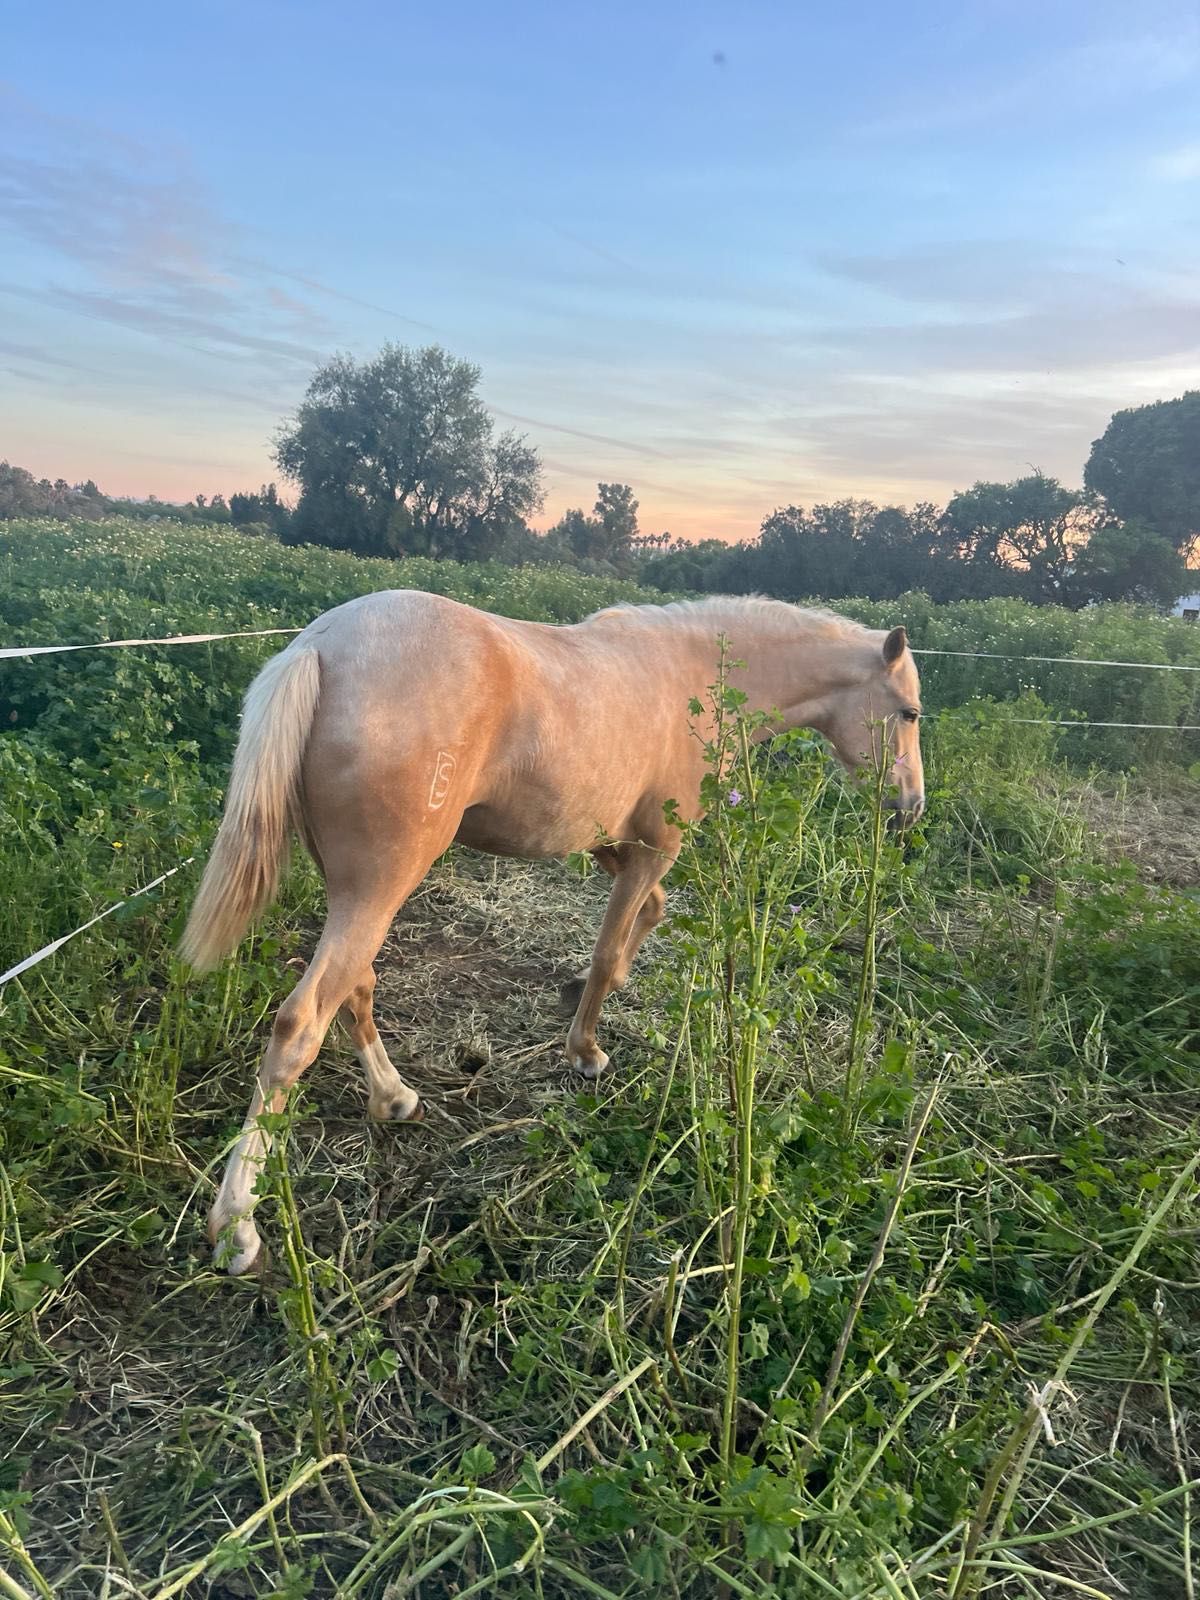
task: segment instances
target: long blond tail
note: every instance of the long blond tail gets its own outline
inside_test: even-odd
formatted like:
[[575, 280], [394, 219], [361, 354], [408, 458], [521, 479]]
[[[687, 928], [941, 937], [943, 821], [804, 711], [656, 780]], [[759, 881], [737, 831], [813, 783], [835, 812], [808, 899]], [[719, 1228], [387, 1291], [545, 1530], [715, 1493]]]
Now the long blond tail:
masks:
[[251, 684], [244, 703], [241, 731], [234, 759], [223, 819], [179, 947], [183, 958], [199, 972], [211, 969], [236, 946], [252, 919], [273, 899], [286, 861], [292, 828], [299, 828], [301, 762], [318, 702], [320, 685], [320, 659], [315, 649], [292, 645], [270, 660]]

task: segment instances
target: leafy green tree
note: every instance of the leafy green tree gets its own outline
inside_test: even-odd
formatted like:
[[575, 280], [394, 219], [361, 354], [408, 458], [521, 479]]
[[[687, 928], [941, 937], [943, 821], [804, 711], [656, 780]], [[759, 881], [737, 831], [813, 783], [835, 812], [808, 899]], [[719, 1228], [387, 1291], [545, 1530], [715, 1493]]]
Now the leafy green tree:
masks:
[[1070, 589], [1077, 604], [1114, 600], [1130, 600], [1158, 607], [1168, 607], [1194, 583], [1184, 558], [1171, 540], [1144, 522], [1132, 521], [1122, 524], [1111, 522], [1098, 527], [1080, 553]]
[[628, 556], [639, 533], [638, 516], [638, 503], [630, 486], [625, 484], [600, 482], [594, 509], [603, 530], [605, 549], [605, 559], [615, 563], [622, 561]]
[[388, 344], [371, 360], [360, 363], [347, 356], [337, 356], [316, 371], [294, 421], [277, 435], [275, 458], [282, 472], [301, 487], [292, 536], [368, 554], [403, 552], [462, 558], [489, 555], [543, 500], [537, 453], [514, 433], [493, 440], [493, 422], [478, 394], [481, 369], [434, 346], [419, 350]]
[[602, 544], [601, 530], [596, 519], [590, 517], [580, 508], [570, 508], [563, 515], [546, 533], [546, 539], [562, 550], [565, 555], [574, 560], [587, 561], [598, 559]]
[[612, 568], [619, 571], [628, 570], [638, 537], [637, 503], [630, 485], [600, 482], [591, 517], [579, 508], [569, 509], [549, 531], [547, 537], [566, 547], [578, 561]]
[[775, 510], [764, 520], [756, 546], [745, 547], [729, 575], [742, 592], [762, 587], [768, 593], [795, 600], [816, 596], [834, 598], [856, 591], [858, 549], [855, 534], [864, 509], [862, 502], [845, 501], [814, 507], [811, 513], [794, 505]]
[[665, 592], [719, 592], [736, 587], [729, 580], [730, 569], [739, 558], [744, 547], [730, 545], [715, 537], [693, 543], [680, 539], [671, 542], [668, 547], [655, 551], [643, 560], [637, 573], [638, 581]]
[[230, 521], [236, 526], [248, 526], [265, 527], [278, 537], [282, 536], [288, 529], [291, 519], [291, 511], [280, 498], [275, 483], [261, 486], [260, 491], [234, 493], [229, 500]]
[[0, 461], [0, 520], [31, 516], [48, 516], [57, 518], [80, 517], [95, 519], [104, 514], [106, 501], [92, 480], [82, 484], [70, 485], [61, 477], [53, 482], [48, 479], [35, 479], [29, 471], [6, 461]]
[[1102, 496], [1118, 519], [1143, 523], [1169, 539], [1189, 559], [1200, 536], [1200, 390], [1193, 390], [1174, 400], [1157, 402], [1115, 413], [1101, 437], [1094, 442], [1083, 476], [1087, 488]]
[[[1007, 592], [1042, 601], [1064, 600], [1076, 549], [1086, 541], [1095, 520], [1080, 492], [1069, 490], [1054, 479], [1037, 472], [1011, 483], [980, 482], [950, 499], [942, 525], [950, 554], [976, 568], [986, 569], [993, 581], [999, 573], [1007, 574]], [[1006, 592], [993, 586], [989, 592]]]

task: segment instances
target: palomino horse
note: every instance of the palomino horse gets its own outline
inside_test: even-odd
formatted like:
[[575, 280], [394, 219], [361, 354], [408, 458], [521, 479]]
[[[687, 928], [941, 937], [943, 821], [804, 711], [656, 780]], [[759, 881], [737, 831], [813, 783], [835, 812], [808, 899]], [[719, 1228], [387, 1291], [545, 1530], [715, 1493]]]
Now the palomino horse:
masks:
[[235, 947], [250, 921], [272, 898], [295, 830], [325, 876], [328, 908], [323, 934], [301, 980], [279, 1008], [247, 1118], [210, 1215], [209, 1235], [232, 1274], [253, 1269], [261, 1247], [252, 1216], [256, 1180], [268, 1148], [259, 1113], [281, 1109], [292, 1086], [314, 1059], [335, 1014], [345, 1023], [367, 1079], [369, 1113], [379, 1119], [414, 1120], [422, 1114], [418, 1095], [393, 1068], [372, 1019], [373, 963], [397, 911], [452, 841], [500, 855], [540, 859], [590, 850], [614, 883], [567, 1040], [569, 1062], [591, 1077], [608, 1063], [595, 1038], [602, 1000], [625, 981], [639, 946], [664, 915], [662, 879], [679, 851], [679, 832], [663, 814], [671, 800], [685, 820], [699, 816], [704, 756], [688, 708], [715, 682], [724, 647], [731, 681], [780, 729], [808, 726], [826, 735], [851, 770], [890, 762], [899, 819], [916, 819], [925, 804], [918, 734], [919, 682], [903, 627], [884, 634], [828, 613], [759, 598], [606, 609], [573, 626], [507, 620], [428, 593], [401, 591], [365, 595], [319, 617], [263, 668], [248, 692], [222, 823], [182, 941], [183, 954], [199, 971], [210, 968]]

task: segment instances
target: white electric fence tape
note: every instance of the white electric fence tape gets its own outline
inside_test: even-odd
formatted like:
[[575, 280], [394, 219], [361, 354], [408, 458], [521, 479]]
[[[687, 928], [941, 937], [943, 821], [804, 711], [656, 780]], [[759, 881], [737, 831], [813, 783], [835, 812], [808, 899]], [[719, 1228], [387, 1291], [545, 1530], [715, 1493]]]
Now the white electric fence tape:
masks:
[[1052, 726], [1067, 728], [1111, 728], [1170, 731], [1175, 732], [1200, 732], [1200, 725], [1160, 724], [1152, 724], [1117, 721], [1099, 721], [1087, 719], [1041, 719], [1013, 718], [1008, 720], [1021, 725]]
[[1141, 670], [1200, 672], [1200, 665], [1154, 663], [1086, 658], [1065, 658], [1036, 655], [1022, 655], [993, 652], [963, 651], [910, 647], [912, 655], [922, 655], [971, 659], [984, 659], [1096, 667], [1125, 668]]
[[170, 869], [72, 931], [48, 944], [22, 960], [0, 975], [0, 986], [48, 958], [77, 936], [139, 897], [146, 894], [195, 861], [191, 856], [177, 866]]
[[0, 647], [0, 659], [20, 658], [84, 650], [150, 646], [170, 646], [211, 642], [227, 639], [264, 637], [274, 635], [296, 634], [304, 630], [297, 628], [271, 628], [239, 632], [195, 634], [149, 639], [130, 639], [103, 641], [82, 644]]
[[[248, 638], [298, 634], [303, 629], [292, 627], [221, 633], [190, 634], [159, 638], [113, 640], [75, 644], [0, 647], [0, 659], [24, 658], [42, 655], [96, 649], [169, 646], [220, 641], [225, 639]], [[1080, 666], [1188, 672], [1200, 672], [1200, 665], [1111, 660], [1098, 658], [1057, 657], [976, 651], [912, 648], [912, 655], [999, 660]]]

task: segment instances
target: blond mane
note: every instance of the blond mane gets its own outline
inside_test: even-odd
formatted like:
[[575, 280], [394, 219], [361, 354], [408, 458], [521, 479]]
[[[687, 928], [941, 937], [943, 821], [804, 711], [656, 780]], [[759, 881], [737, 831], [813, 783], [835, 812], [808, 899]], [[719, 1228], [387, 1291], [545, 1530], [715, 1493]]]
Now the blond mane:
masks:
[[585, 620], [592, 621], [611, 616], [636, 616], [647, 621], [670, 625], [687, 620], [704, 620], [710, 617], [715, 621], [750, 616], [774, 617], [791, 629], [807, 623], [812, 632], [847, 641], [861, 641], [872, 631], [863, 624], [823, 607], [807, 607], [760, 595], [736, 596], [713, 595], [699, 599], [656, 603], [621, 602], [594, 613]]

